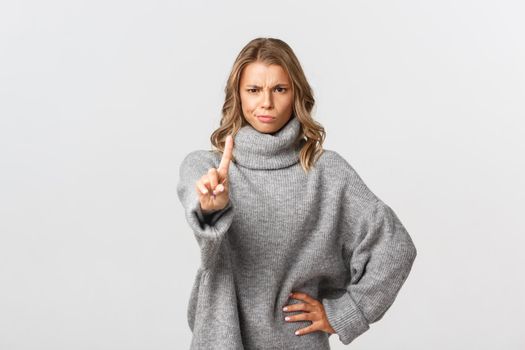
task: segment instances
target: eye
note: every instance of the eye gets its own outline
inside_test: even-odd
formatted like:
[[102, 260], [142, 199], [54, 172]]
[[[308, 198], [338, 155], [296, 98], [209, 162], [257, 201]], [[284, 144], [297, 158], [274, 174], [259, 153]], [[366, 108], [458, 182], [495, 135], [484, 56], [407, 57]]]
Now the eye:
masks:
[[283, 87], [276, 87], [276, 89], [281, 89], [281, 91], [279, 91], [284, 93], [287, 89]]
[[256, 92], [257, 89], [255, 88], [252, 88], [245, 90], [249, 92], [249, 93]]

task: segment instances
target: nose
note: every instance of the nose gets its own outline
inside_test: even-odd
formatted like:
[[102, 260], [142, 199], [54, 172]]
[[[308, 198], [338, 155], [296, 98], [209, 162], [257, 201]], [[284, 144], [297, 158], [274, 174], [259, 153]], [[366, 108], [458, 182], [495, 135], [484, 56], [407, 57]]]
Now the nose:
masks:
[[273, 105], [272, 97], [271, 92], [266, 90], [263, 94], [263, 98], [262, 105], [263, 108], [271, 108]]

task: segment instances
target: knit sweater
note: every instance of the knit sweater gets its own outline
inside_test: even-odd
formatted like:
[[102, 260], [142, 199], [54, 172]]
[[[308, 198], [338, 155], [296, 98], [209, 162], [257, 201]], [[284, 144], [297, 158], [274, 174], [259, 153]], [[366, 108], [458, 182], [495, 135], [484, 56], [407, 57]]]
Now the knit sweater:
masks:
[[241, 349], [254, 350], [277, 349], [330, 349], [328, 338], [331, 334], [321, 331], [295, 336], [294, 331], [312, 325], [311, 321], [285, 321], [284, 316], [299, 314], [307, 311], [283, 312], [282, 306], [304, 301], [288, 298], [291, 292], [303, 292], [322, 302], [328, 321], [343, 344], [348, 344], [369, 329], [371, 323], [379, 321], [392, 304], [409, 273], [417, 253], [412, 239], [394, 211], [371, 191], [349, 163], [335, 151], [325, 150], [312, 169], [306, 174], [299, 163], [299, 151], [305, 141], [301, 136], [301, 123], [294, 116], [274, 134], [260, 133], [249, 124], [242, 127], [234, 137], [233, 160], [229, 166], [230, 201], [224, 209], [203, 215], [194, 183], [212, 167], [218, 168], [222, 154], [209, 150], [196, 150], [189, 153], [181, 163], [177, 194], [184, 208], [186, 218], [200, 249], [200, 265], [196, 273], [187, 308], [187, 320], [192, 333], [191, 349]]

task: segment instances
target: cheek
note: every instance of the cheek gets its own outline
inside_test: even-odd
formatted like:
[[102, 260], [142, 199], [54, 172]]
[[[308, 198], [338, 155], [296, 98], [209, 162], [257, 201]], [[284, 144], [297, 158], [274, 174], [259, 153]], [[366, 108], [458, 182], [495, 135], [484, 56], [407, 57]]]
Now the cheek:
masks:
[[292, 109], [293, 103], [293, 99], [289, 97], [285, 96], [283, 96], [279, 101], [279, 105], [282, 110], [287, 110]]
[[254, 98], [243, 98], [241, 101], [242, 107], [243, 105], [243, 110], [247, 111], [251, 111], [252, 110], [256, 107], [257, 103]]

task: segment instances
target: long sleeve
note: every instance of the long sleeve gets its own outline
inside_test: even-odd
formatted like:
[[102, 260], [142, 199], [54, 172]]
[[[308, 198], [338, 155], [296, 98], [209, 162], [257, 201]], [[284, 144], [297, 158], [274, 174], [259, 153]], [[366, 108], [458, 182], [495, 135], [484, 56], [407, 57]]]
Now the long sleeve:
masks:
[[329, 322], [338, 335], [341, 342], [346, 345], [370, 328], [369, 324], [380, 320], [393, 303], [401, 287], [407, 278], [417, 254], [416, 249], [410, 236], [394, 211], [369, 191], [367, 187], [357, 178], [363, 192], [367, 194], [367, 199], [361, 204], [351, 206], [347, 201], [344, 207], [345, 228], [349, 230], [344, 237], [343, 246], [345, 261], [350, 272], [346, 290], [339, 298], [322, 300]]
[[198, 195], [196, 192], [195, 183], [202, 175], [206, 174], [209, 168], [219, 166], [214, 161], [211, 151], [198, 150], [190, 153], [183, 159], [179, 169], [179, 181], [177, 184], [177, 195], [184, 208], [186, 220], [193, 231], [201, 250], [201, 264], [204, 269], [214, 266], [221, 243], [231, 225], [234, 213], [234, 206], [231, 200], [225, 208], [208, 214], [203, 214], [201, 210]]

